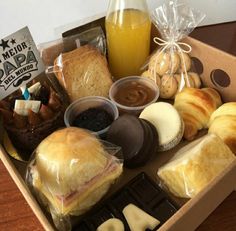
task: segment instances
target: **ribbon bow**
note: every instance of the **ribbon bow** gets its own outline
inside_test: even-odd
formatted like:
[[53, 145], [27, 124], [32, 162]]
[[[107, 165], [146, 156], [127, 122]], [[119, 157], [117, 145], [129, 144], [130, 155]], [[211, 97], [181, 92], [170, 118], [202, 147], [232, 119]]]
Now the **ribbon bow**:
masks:
[[[183, 42], [173, 41], [175, 40], [166, 41], [158, 37], [154, 37], [153, 41], [157, 44], [161, 46], [164, 46], [162, 50], [163, 50], [163, 51], [169, 47], [175, 46], [180, 52], [189, 53], [192, 51], [192, 47], [188, 44]], [[182, 48], [185, 47], [186, 47], [186, 49]]]

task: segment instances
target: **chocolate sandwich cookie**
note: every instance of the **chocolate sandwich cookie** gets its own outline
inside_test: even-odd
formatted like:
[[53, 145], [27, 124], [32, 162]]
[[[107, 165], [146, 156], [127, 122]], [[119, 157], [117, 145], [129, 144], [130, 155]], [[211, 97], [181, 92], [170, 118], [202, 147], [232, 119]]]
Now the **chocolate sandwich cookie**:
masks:
[[157, 137], [157, 133], [156, 129], [152, 129], [154, 128], [152, 124], [146, 121], [147, 120], [140, 119], [140, 121], [144, 128], [145, 134], [145, 141], [143, 146], [140, 152], [140, 154], [135, 156], [132, 160], [132, 166], [136, 167], [141, 166], [142, 166], [148, 162], [154, 155], [157, 151], [158, 143], [156, 142]]
[[115, 121], [112, 124], [108, 132], [107, 136], [107, 140], [117, 145], [122, 147], [123, 154], [124, 158], [124, 165], [129, 168], [133, 168], [143, 166], [152, 156], [152, 154], [156, 152], [157, 146], [156, 139], [157, 141], [157, 133], [156, 129], [152, 129], [153, 125], [143, 120], [131, 115], [126, 114], [120, 117]]
[[149, 121], [142, 119], [141, 118], [141, 122], [147, 127], [148, 130], [147, 141], [146, 149], [145, 146], [143, 147], [146, 151], [146, 158], [148, 160], [157, 152], [158, 144], [157, 139], [158, 141], [158, 136], [157, 131], [154, 126]]
[[132, 167], [132, 158], [133, 158], [139, 154], [144, 144], [144, 138], [145, 136], [143, 127], [138, 118], [134, 116], [130, 115], [124, 115], [122, 116], [121, 116], [116, 120], [112, 123], [108, 131], [107, 138], [108, 141], [122, 147], [122, 150], [124, 158], [124, 165], [127, 167]]
[[140, 119], [138, 119], [138, 120], [141, 125], [143, 129], [143, 137], [144, 141], [142, 146], [139, 152], [134, 156], [130, 159], [126, 160], [130, 168], [137, 167], [144, 165], [150, 158], [150, 154], [148, 153], [148, 149], [149, 151], [151, 145], [150, 140], [152, 138], [152, 134], [150, 134], [150, 128]]

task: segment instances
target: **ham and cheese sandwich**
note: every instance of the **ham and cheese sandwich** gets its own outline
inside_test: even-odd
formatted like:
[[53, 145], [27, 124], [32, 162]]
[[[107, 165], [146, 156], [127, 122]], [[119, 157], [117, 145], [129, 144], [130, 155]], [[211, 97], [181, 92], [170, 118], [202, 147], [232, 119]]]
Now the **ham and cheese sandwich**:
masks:
[[97, 202], [107, 191], [116, 178], [119, 177], [122, 172], [122, 165], [118, 159], [107, 152], [102, 144], [97, 138], [87, 131], [79, 128], [70, 127], [55, 132], [42, 141], [36, 150], [35, 165], [31, 168], [32, 182], [33, 186], [46, 198], [49, 203], [49, 206], [55, 210], [57, 214], [68, 215], [80, 215], [86, 211]]

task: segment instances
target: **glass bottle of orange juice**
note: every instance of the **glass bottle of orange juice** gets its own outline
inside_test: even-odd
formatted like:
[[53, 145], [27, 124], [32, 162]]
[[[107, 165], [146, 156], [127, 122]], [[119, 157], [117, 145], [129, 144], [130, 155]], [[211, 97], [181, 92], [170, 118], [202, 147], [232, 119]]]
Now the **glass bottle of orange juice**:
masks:
[[108, 56], [110, 69], [113, 76], [117, 79], [128, 76], [135, 75], [139, 75], [141, 71], [140, 70], [146, 59], [149, 54], [150, 44], [150, 38], [151, 22], [149, 16], [146, 0], [110, 0], [107, 13], [106, 20], [106, 30], [108, 49]]

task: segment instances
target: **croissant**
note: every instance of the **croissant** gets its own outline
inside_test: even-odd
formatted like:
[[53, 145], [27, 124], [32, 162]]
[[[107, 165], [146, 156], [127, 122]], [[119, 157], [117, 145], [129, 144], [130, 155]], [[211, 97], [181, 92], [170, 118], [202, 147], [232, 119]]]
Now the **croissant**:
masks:
[[220, 95], [217, 91], [211, 88], [204, 88], [200, 89], [192, 88], [186, 88], [179, 92], [176, 96], [174, 105], [182, 117], [185, 127], [184, 134], [184, 138], [188, 140], [193, 140], [199, 130], [203, 129], [208, 127], [208, 124], [211, 114], [222, 104]]
[[228, 102], [230, 103], [226, 103], [221, 106], [212, 114], [208, 125], [209, 129], [208, 131], [209, 133], [213, 133], [219, 136], [229, 147], [234, 154], [236, 154], [236, 102]]

